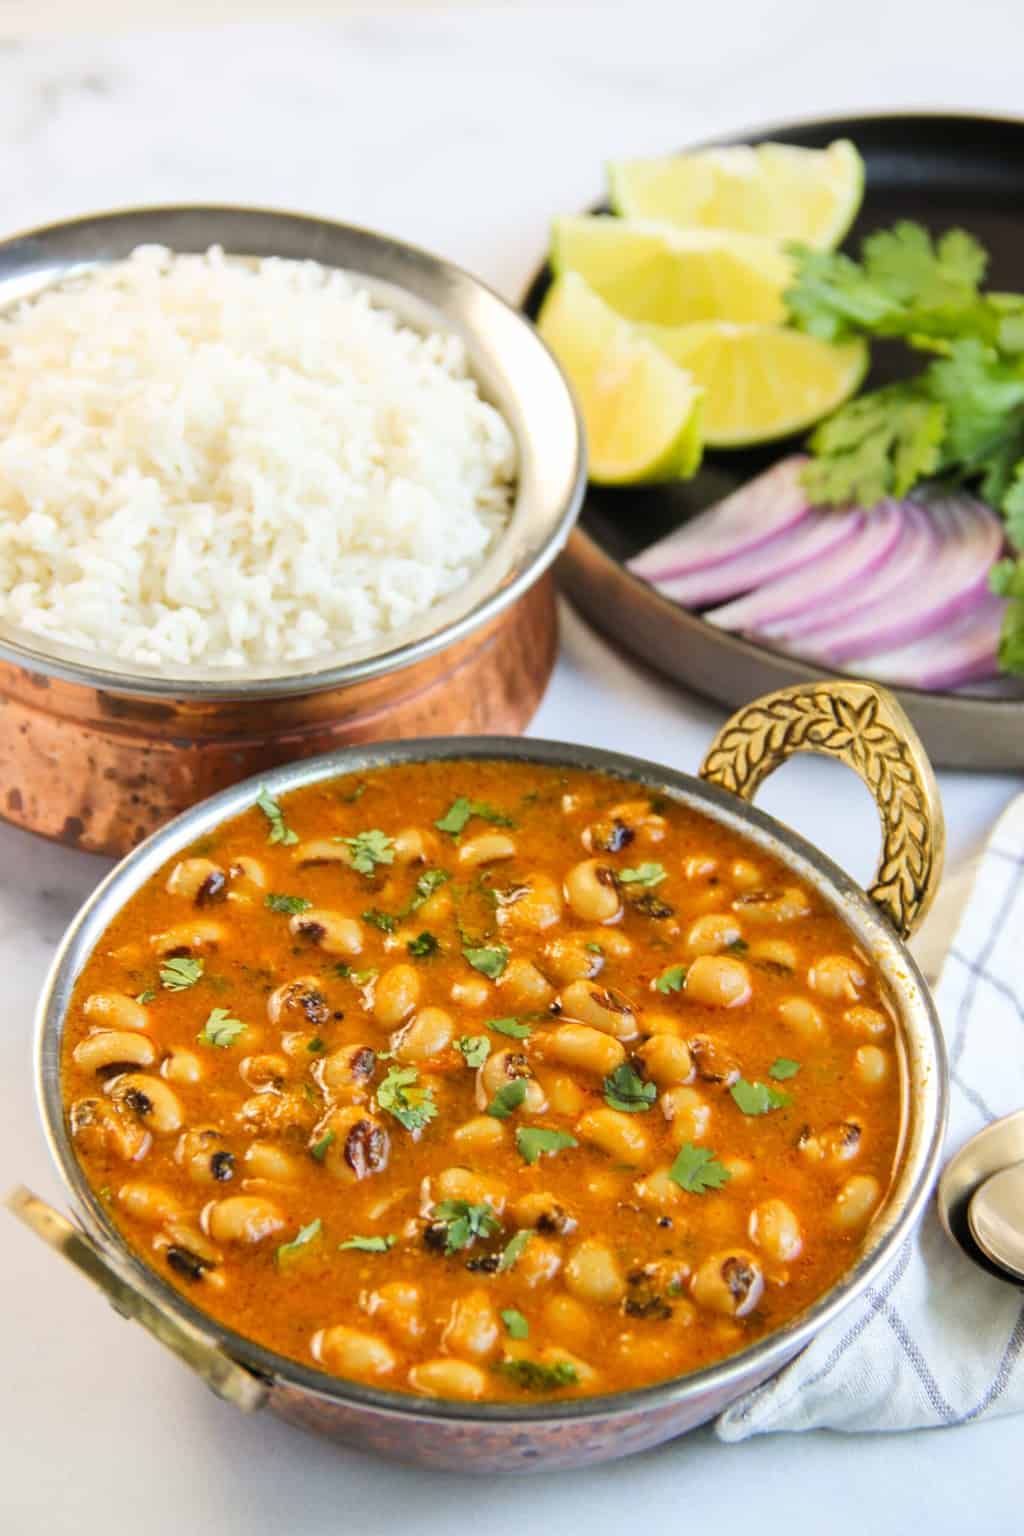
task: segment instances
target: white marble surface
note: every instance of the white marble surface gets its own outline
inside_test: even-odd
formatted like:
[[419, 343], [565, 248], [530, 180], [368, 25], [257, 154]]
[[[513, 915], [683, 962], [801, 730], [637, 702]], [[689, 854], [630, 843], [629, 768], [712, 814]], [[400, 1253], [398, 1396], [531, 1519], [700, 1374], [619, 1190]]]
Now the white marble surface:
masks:
[[[724, 0], [720, 4], [355, 16], [342, 22], [265, 25], [0, 46], [0, 176], [6, 229], [126, 202], [213, 198], [290, 206], [383, 227], [460, 260], [514, 296], [542, 246], [549, 215], [593, 196], [609, 154], [669, 147], [699, 134], [795, 115], [881, 106], [945, 105], [1012, 111], [1019, 105], [1019, 0], [977, 0], [968, 10], [923, 0], [822, 7], [816, 0]], [[1022, 1478], [1019, 1425], [1011, 1421], [919, 1436], [843, 1438], [821, 1434], [721, 1448], [706, 1434], [615, 1467], [518, 1483], [399, 1470], [325, 1445], [262, 1416], [244, 1421], [215, 1401], [26, 1234], [0, 1218], [0, 1286], [0, 1530], [7, 1536], [66, 1536], [136, 1528], [150, 1536], [320, 1535], [338, 1527], [435, 1533], [470, 1518], [494, 1536], [575, 1522], [602, 1536], [644, 1519], [645, 1527], [790, 1534], [799, 1515], [811, 1533], [1016, 1531]], [[30, 1019], [38, 986], [63, 927], [104, 866], [0, 826], [0, 957], [4, 1026], [0, 1034], [0, 1175], [60, 1198], [31, 1097]], [[559, 670], [534, 727], [538, 734], [614, 745], [673, 763], [695, 765], [721, 715], [616, 656], [569, 615]], [[866, 792], [837, 768], [796, 762], [768, 786], [763, 802], [865, 877], [878, 839]], [[953, 872], [967, 860], [1018, 785], [1007, 776], [943, 776]]]

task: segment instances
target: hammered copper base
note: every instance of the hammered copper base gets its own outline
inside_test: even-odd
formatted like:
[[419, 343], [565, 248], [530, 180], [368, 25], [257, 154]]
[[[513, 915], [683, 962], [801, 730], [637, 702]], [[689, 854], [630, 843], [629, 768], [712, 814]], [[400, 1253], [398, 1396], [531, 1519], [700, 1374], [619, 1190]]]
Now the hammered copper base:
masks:
[[153, 700], [89, 687], [0, 662], [0, 817], [26, 829], [83, 850], [120, 857], [170, 818], [214, 792], [284, 762], [315, 755], [352, 743], [428, 735], [518, 733], [537, 709], [553, 669], [558, 643], [553, 577], [549, 574], [482, 629], [415, 665], [344, 688], [271, 699]]

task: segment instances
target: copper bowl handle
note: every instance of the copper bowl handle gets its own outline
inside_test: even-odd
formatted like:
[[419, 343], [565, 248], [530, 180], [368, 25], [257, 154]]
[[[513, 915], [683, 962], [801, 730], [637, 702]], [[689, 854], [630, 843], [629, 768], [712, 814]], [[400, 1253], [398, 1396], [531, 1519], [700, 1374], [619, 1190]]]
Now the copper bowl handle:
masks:
[[868, 893], [901, 937], [907, 940], [922, 922], [936, 894], [944, 862], [945, 824], [936, 778], [918, 735], [897, 700], [886, 689], [864, 683], [835, 680], [815, 686], [797, 685], [766, 695], [733, 714], [715, 738], [701, 768], [701, 777], [751, 802], [761, 783], [777, 768], [797, 753], [814, 753], [838, 759], [859, 774], [875, 800], [882, 826], [882, 850], [876, 874]]
[[262, 1379], [235, 1362], [191, 1324], [158, 1307], [120, 1275], [103, 1250], [71, 1222], [24, 1187], [17, 1187], [5, 1198], [8, 1209], [45, 1242], [85, 1274], [104, 1294], [118, 1313], [137, 1322], [199, 1375], [216, 1395], [245, 1412], [252, 1412], [265, 1402], [270, 1388]]

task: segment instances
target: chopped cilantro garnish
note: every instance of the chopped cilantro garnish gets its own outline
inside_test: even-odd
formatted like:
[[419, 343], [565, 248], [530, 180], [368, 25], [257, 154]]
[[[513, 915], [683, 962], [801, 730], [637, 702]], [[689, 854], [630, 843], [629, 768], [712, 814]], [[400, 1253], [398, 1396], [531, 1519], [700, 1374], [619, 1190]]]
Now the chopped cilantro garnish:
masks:
[[463, 1056], [468, 1067], [476, 1069], [483, 1065], [490, 1052], [490, 1043], [486, 1036], [463, 1036], [457, 1042], [457, 1047]]
[[315, 1054], [321, 1052], [325, 1049], [325, 1042], [318, 1034], [307, 1042], [306, 1047], [307, 1052]]
[[628, 1062], [624, 1062], [605, 1078], [603, 1084], [605, 1102], [612, 1108], [628, 1113], [649, 1112], [657, 1097], [657, 1085], [652, 1082], [645, 1082]]
[[157, 993], [151, 990], [147, 990], [137, 995], [135, 1001], [141, 1005], [145, 1005], [150, 1003], [155, 1000]]
[[723, 1187], [731, 1177], [730, 1171], [719, 1161], [711, 1150], [685, 1142], [680, 1149], [669, 1171], [669, 1178], [686, 1192], [698, 1195]]
[[489, 1116], [501, 1120], [509, 1118], [516, 1108], [520, 1107], [525, 1099], [527, 1091], [526, 1079], [518, 1078], [510, 1081], [501, 1086], [488, 1106], [486, 1112]]
[[508, 947], [504, 943], [491, 946], [475, 947], [463, 947], [463, 956], [473, 968], [492, 979], [496, 979], [502, 975], [508, 963], [509, 953]]
[[292, 895], [270, 893], [265, 899], [265, 906], [274, 912], [289, 915], [297, 915], [310, 909], [314, 903], [304, 897]]
[[184, 990], [196, 984], [204, 973], [204, 962], [201, 958], [187, 957], [179, 957], [167, 960], [161, 966], [159, 974], [161, 985], [166, 989], [174, 991]]
[[427, 958], [438, 952], [440, 948], [439, 940], [429, 931], [425, 931], [407, 942], [407, 951], [414, 959]]
[[600, 955], [604, 953], [603, 947], [598, 941], [590, 941], [585, 944], [585, 948], [588, 952]]
[[332, 973], [341, 979], [349, 979], [352, 973], [351, 968], [346, 962], [339, 962], [332, 966]]
[[432, 869], [424, 872], [417, 879], [413, 894], [406, 906], [402, 915], [408, 915], [417, 910], [443, 885], [451, 879], [451, 875], [447, 871], [440, 869]]
[[381, 1236], [365, 1236], [355, 1235], [338, 1245], [339, 1251], [352, 1250], [368, 1253], [381, 1253], [389, 1251], [394, 1245], [397, 1240], [395, 1235], [390, 1234]]
[[438, 829], [455, 837], [460, 835], [471, 818], [476, 817], [497, 825], [513, 828], [516, 824], [513, 819], [484, 802], [472, 801], [465, 797], [458, 797], [443, 817], [434, 822]]
[[266, 788], [261, 786], [255, 803], [270, 823], [270, 829], [267, 841], [271, 844], [293, 845], [299, 841], [294, 831], [288, 827], [279, 804]]
[[576, 1139], [567, 1133], [559, 1130], [541, 1127], [520, 1127], [516, 1133], [516, 1148], [527, 1164], [534, 1165], [542, 1154], [552, 1155], [562, 1150], [578, 1146]]
[[397, 921], [395, 917], [376, 908], [372, 908], [362, 913], [362, 919], [370, 925], [388, 934], [393, 934]]
[[499, 1259], [498, 1272], [503, 1273], [512, 1268], [522, 1254], [533, 1235], [532, 1229], [523, 1229], [516, 1233], [503, 1250]]
[[360, 799], [368, 787], [366, 781], [360, 781], [353, 791], [340, 797], [343, 802], [348, 803], [354, 803]]
[[418, 1068], [412, 1067], [392, 1067], [376, 1090], [377, 1105], [383, 1110], [391, 1114], [405, 1128], [411, 1131], [422, 1129], [438, 1112], [429, 1087], [417, 1086], [419, 1077]]
[[336, 1141], [336, 1131], [328, 1130], [310, 1149], [312, 1157], [319, 1162], [323, 1161], [330, 1147]]
[[749, 948], [748, 942], [741, 938], [736, 938], [728, 943], [726, 947], [730, 952], [739, 954], [747, 952]]
[[445, 1200], [435, 1205], [431, 1212], [432, 1221], [442, 1225], [446, 1228], [444, 1253], [450, 1255], [465, 1249], [478, 1237], [485, 1239], [496, 1235], [502, 1231], [501, 1223], [492, 1207], [487, 1203], [473, 1204], [460, 1200]]
[[529, 1326], [523, 1314], [514, 1308], [501, 1309], [500, 1315], [508, 1333], [513, 1338], [519, 1340], [526, 1339], [529, 1335]]
[[532, 1028], [528, 1023], [522, 1022], [513, 1017], [485, 1020], [486, 1027], [512, 1038], [521, 1039], [528, 1038], [532, 1032]]
[[680, 964], [676, 964], [667, 968], [658, 978], [655, 984], [656, 990], [665, 995], [681, 991], [684, 985], [687, 973], [687, 966]]
[[210, 1013], [201, 1032], [196, 1037], [199, 1042], [220, 1048], [230, 1047], [245, 1031], [246, 1027], [244, 1023], [231, 1017], [228, 1010], [223, 1008], [214, 1008]]
[[661, 883], [666, 877], [666, 871], [660, 863], [654, 862], [645, 862], [634, 868], [625, 868], [619, 871], [617, 877], [622, 884], [631, 884], [646, 888], [651, 888]]
[[555, 1391], [567, 1386], [579, 1384], [579, 1374], [575, 1366], [567, 1361], [559, 1361], [553, 1364], [522, 1358], [507, 1358], [495, 1363], [492, 1369], [510, 1379], [525, 1390], [540, 1392]]
[[300, 1251], [320, 1235], [322, 1228], [322, 1222], [320, 1218], [315, 1218], [312, 1222], [300, 1228], [296, 1236], [292, 1241], [278, 1246], [276, 1253], [276, 1259], [279, 1265], [286, 1263]]
[[358, 873], [369, 876], [373, 874], [377, 865], [389, 865], [393, 863], [394, 855], [394, 847], [392, 839], [378, 829], [370, 829], [351, 836], [343, 836], [337, 839], [349, 849], [351, 856], [351, 867]]
[[790, 1096], [764, 1083], [748, 1081], [742, 1078], [732, 1084], [729, 1091], [734, 1101], [744, 1114], [750, 1116], [759, 1116], [789, 1104]]
[[795, 1076], [800, 1070], [800, 1064], [792, 1060], [781, 1057], [775, 1060], [769, 1069], [769, 1076], [778, 1081], [785, 1081]]

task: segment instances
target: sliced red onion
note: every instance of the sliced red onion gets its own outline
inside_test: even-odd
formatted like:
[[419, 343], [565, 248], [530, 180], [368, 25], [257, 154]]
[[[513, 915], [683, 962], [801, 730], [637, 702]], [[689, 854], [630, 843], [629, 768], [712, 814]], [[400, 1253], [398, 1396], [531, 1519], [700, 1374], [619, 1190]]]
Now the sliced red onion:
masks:
[[659, 591], [683, 606], [698, 607], [743, 593], [767, 582], [791, 575], [825, 556], [855, 537], [863, 527], [865, 515], [857, 510], [817, 511], [762, 545], [701, 571], [655, 583]]
[[1003, 545], [1005, 530], [989, 508], [971, 496], [959, 495], [924, 499], [920, 503], [938, 543], [925, 579], [911, 579], [903, 590], [889, 593], [842, 624], [816, 630], [813, 637], [815, 658], [838, 666], [880, 652], [902, 647], [938, 631], [975, 605], [979, 595], [987, 592], [989, 572]]
[[901, 529], [899, 538], [880, 569], [875, 572], [870, 581], [850, 586], [845, 594], [835, 593], [826, 609], [816, 607], [776, 625], [762, 627], [760, 632], [780, 639], [789, 644], [805, 636], [813, 640], [817, 635], [833, 634], [840, 624], [858, 619], [869, 610], [873, 613], [888, 613], [894, 600], [902, 601], [910, 590], [910, 584], [919, 580], [935, 561], [939, 545], [938, 535], [923, 507], [910, 502], [900, 504]]
[[928, 690], [951, 689], [997, 676], [998, 670], [998, 644], [1006, 602], [984, 590], [969, 608], [951, 623], [908, 645], [866, 656], [857, 663], [856, 670], [863, 675], [880, 681]]
[[882, 566], [899, 539], [902, 526], [899, 504], [885, 501], [865, 516], [862, 525], [853, 538], [816, 563], [812, 569], [799, 571], [703, 615], [710, 622], [725, 629], [764, 632], [765, 627], [812, 610], [816, 612], [827, 611], [834, 595], [841, 598], [860, 582], [866, 581]]
[[787, 458], [636, 556], [628, 565], [634, 573], [655, 584], [701, 570], [760, 547], [806, 517], [811, 507], [800, 477], [808, 461], [805, 455]]

